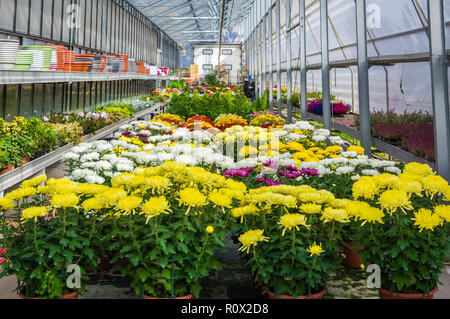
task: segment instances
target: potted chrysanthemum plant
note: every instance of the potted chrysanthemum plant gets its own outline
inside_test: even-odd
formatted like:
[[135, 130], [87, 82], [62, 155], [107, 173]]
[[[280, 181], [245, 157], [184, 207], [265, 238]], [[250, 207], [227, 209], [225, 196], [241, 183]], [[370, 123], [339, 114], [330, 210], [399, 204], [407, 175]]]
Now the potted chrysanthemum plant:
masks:
[[82, 195], [78, 194], [78, 184], [65, 180], [49, 180], [46, 186], [38, 186], [46, 181], [46, 175], [42, 175], [24, 182], [20, 188], [9, 193], [0, 200], [1, 222], [1, 232], [3, 236], [0, 242], [2, 247], [7, 248], [2, 256], [7, 260], [2, 265], [0, 277], [15, 275], [18, 281], [17, 291], [22, 298], [29, 299], [76, 299], [79, 292], [84, 290], [82, 281], [85, 277], [86, 268], [96, 264], [93, 248], [96, 244], [95, 231], [95, 222], [77, 210], [78, 204]]
[[432, 299], [437, 290], [439, 283], [439, 278], [445, 268], [444, 264], [450, 251], [450, 239], [449, 235], [450, 207], [445, 201], [450, 201], [450, 188], [446, 180], [434, 174], [431, 168], [427, 165], [412, 163], [405, 166], [404, 172], [397, 176], [392, 175], [390, 178], [366, 177], [353, 184], [353, 195], [355, 199], [370, 204], [367, 208], [356, 212], [351, 206], [355, 207], [355, 202], [349, 202], [349, 209], [354, 211], [357, 222], [361, 225], [357, 240], [367, 248], [359, 253], [363, 261], [378, 265], [381, 271], [381, 286], [379, 292], [381, 298], [390, 299]]
[[270, 298], [291, 299], [320, 299], [324, 296], [327, 277], [333, 273], [339, 266], [341, 256], [340, 245], [342, 225], [349, 221], [346, 211], [338, 207], [336, 200], [330, 192], [324, 190], [320, 191], [308, 186], [293, 186], [281, 185], [252, 190], [244, 198], [241, 203], [243, 207], [232, 209], [233, 217], [240, 217], [245, 229], [238, 239], [242, 244], [240, 250], [246, 257], [256, 282]]
[[213, 256], [215, 249], [225, 245], [225, 239], [228, 232], [226, 212], [233, 203], [233, 197], [228, 193], [233, 191], [226, 187], [225, 177], [210, 173], [204, 169], [196, 167], [188, 168], [183, 164], [167, 162], [161, 167], [144, 169], [133, 174], [125, 174], [115, 177], [112, 181], [112, 186], [121, 188], [127, 192], [127, 196], [119, 200], [111, 214], [115, 220], [115, 226], [112, 233], [119, 240], [112, 246], [120, 252], [116, 258], [124, 263], [122, 274], [131, 278], [131, 286], [135, 292], [147, 299], [190, 299], [199, 297], [201, 289], [200, 280], [208, 276], [211, 270], [219, 268], [220, 264]]

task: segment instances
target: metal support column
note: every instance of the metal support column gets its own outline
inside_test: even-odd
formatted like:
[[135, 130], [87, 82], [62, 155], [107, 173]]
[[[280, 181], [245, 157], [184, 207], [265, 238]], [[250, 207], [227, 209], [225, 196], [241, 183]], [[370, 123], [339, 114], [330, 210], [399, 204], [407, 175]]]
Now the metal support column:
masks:
[[276, 0], [276, 15], [277, 47], [278, 51], [277, 58], [277, 111], [280, 116], [282, 114], [281, 107], [282, 97], [281, 76], [281, 15], [280, 0]]
[[369, 68], [367, 48], [367, 38], [366, 15], [366, 0], [356, 0], [357, 43], [358, 67], [359, 109], [361, 140], [361, 145], [365, 150], [366, 155], [370, 156], [372, 143], [371, 142], [370, 110], [369, 85]]
[[292, 123], [292, 104], [291, 100], [292, 94], [292, 62], [291, 60], [292, 56], [291, 51], [291, 47], [292, 43], [291, 42], [292, 38], [290, 28], [291, 30], [291, 0], [285, 0], [286, 6], [285, 5], [286, 12], [285, 10], [286, 23], [285, 28], [286, 26], [286, 50], [287, 72], [287, 119], [288, 123]]
[[259, 27], [260, 33], [259, 31], [260, 37], [259, 45], [260, 47], [260, 79], [259, 88], [260, 86], [259, 92], [259, 96], [263, 96], [264, 94], [264, 74], [263, 70], [264, 56], [264, 50], [263, 42], [264, 44], [263, 33], [263, 18], [262, 20], [263, 14], [263, 5], [264, 4], [260, 3], [259, 14], [260, 12], [259, 19]]
[[299, 8], [300, 14], [299, 18], [300, 24], [300, 29], [299, 31], [300, 43], [299, 47], [300, 51], [300, 64], [301, 68], [300, 72], [301, 94], [301, 103], [300, 108], [302, 120], [306, 120], [307, 116], [307, 78], [306, 57], [306, 13], [305, 0], [299, 0]]
[[266, 16], [267, 10], [267, 2], [268, 1], [264, 0], [263, 9], [263, 67], [262, 71], [263, 75], [263, 86], [262, 84], [263, 92], [262, 96], [266, 93], [267, 83], [267, 22]]
[[321, 40], [322, 69], [322, 94], [323, 116], [324, 122], [323, 124], [325, 129], [330, 129], [331, 127], [330, 88], [330, 76], [329, 53], [328, 24], [328, 13], [327, 0], [320, 0], [320, 18]]
[[269, 55], [270, 59], [269, 68], [269, 96], [270, 110], [273, 111], [273, 83], [274, 85], [273, 78], [273, 64], [274, 60], [273, 53], [273, 15], [272, 4], [272, 0], [270, 0], [269, 19], [268, 24], [269, 22]]
[[448, 76], [448, 67], [446, 50], [444, 12], [444, 5], [443, 0], [428, 0], [429, 25], [430, 35], [431, 71], [432, 94], [434, 121], [434, 133], [436, 156], [436, 162], [439, 175], [440, 175], [448, 181], [450, 181], [450, 130], [449, 107]]
[[253, 50], [254, 64], [254, 72], [253, 77], [254, 75], [255, 89], [255, 98], [258, 94], [258, 56], [257, 35], [257, 14], [256, 7], [257, 5], [255, 1], [253, 9], [253, 18], [252, 16], [253, 22], [253, 29], [254, 35], [253, 40], [253, 44], [254, 52]]

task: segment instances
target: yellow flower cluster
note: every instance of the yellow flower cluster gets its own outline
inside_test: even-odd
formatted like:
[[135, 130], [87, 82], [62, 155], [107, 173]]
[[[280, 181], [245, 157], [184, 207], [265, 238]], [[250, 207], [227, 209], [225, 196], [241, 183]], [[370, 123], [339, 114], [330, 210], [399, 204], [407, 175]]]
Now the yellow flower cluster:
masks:
[[273, 126], [281, 126], [285, 125], [285, 120], [281, 117], [266, 113], [267, 114], [262, 114], [254, 118], [250, 123], [251, 126], [261, 127], [268, 124], [268, 125]]
[[224, 128], [228, 128], [234, 126], [247, 126], [248, 124], [247, 120], [240, 116], [234, 115], [230, 115], [226, 116], [222, 116], [215, 120], [215, 126], [220, 129]]

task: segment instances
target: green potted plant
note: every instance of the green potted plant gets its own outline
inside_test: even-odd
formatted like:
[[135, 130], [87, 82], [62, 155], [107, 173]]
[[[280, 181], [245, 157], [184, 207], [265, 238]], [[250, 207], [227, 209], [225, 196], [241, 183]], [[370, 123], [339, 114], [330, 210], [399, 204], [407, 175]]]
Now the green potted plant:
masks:
[[13, 164], [10, 156], [10, 152], [7, 150], [5, 141], [1, 140], [0, 141], [0, 175], [6, 174], [14, 169], [14, 164]]
[[[85, 270], [89, 267], [97, 267], [93, 246], [99, 246], [95, 231], [96, 219], [82, 213], [78, 212], [78, 204], [82, 196], [75, 194], [77, 185], [67, 180], [53, 180], [45, 186], [38, 186], [46, 180], [46, 176], [42, 175], [23, 183], [22, 187], [7, 194], [0, 202], [0, 212], [15, 209], [15, 214], [6, 218], [5, 214], [0, 214], [2, 238], [0, 242], [2, 247], [7, 248], [3, 256], [7, 260], [2, 265], [0, 277], [15, 275], [18, 280], [17, 291], [22, 298], [29, 299], [76, 299], [79, 292], [84, 290], [82, 281], [85, 277]], [[71, 270], [70, 265], [80, 266], [80, 286], [71, 288], [67, 285]]]
[[[450, 206], [440, 204], [440, 194], [448, 194], [449, 190], [448, 183], [442, 177], [434, 175], [431, 168], [427, 165], [413, 163], [406, 165], [403, 173], [388, 179], [381, 179], [374, 177], [366, 177], [355, 183], [353, 187], [353, 198], [369, 203], [371, 207], [365, 209], [356, 214], [356, 219], [363, 224], [357, 237], [357, 243], [364, 245], [365, 249], [359, 252], [363, 261], [378, 265], [381, 270], [381, 282], [380, 297], [384, 299], [432, 299], [436, 292], [440, 276], [445, 268], [444, 264], [449, 255], [450, 247], [449, 227], [450, 215]], [[348, 202], [351, 207], [355, 202]]]
[[[199, 296], [201, 289], [200, 280], [209, 275], [210, 270], [219, 268], [219, 262], [213, 257], [214, 249], [224, 245], [228, 229], [224, 213], [225, 209], [232, 204], [232, 198], [219, 192], [215, 185], [221, 185], [224, 180], [222, 176], [210, 173], [201, 168], [190, 168], [178, 163], [167, 162], [160, 168], [150, 168], [136, 174], [122, 174], [112, 179], [112, 185], [121, 198], [115, 206], [112, 216], [114, 226], [111, 237], [118, 238], [111, 245], [111, 250], [117, 252], [112, 262], [121, 260], [125, 265], [122, 270], [122, 274], [131, 278], [131, 286], [135, 292], [147, 299], [191, 299]], [[188, 183], [192, 182], [191, 187], [183, 187], [184, 181]]]
[[249, 194], [242, 200], [242, 206], [232, 210], [232, 215], [241, 219], [243, 229], [238, 239], [242, 244], [240, 250], [248, 261], [248, 265], [254, 275], [255, 281], [270, 298], [281, 299], [322, 299], [325, 293], [325, 288], [327, 277], [338, 268], [341, 256], [340, 242], [342, 225], [349, 221], [345, 210], [336, 208], [333, 202], [334, 196], [327, 191], [318, 191], [311, 187], [280, 185], [282, 186], [264, 187]]

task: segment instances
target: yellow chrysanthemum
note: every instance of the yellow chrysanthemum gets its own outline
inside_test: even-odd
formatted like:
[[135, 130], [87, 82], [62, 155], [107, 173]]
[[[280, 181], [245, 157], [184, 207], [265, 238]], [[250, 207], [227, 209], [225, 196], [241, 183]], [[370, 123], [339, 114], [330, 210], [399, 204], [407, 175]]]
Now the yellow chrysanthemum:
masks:
[[47, 186], [49, 186], [49, 193], [52, 194], [61, 194], [74, 193], [78, 193], [79, 185], [79, 184], [73, 181], [64, 178], [62, 179], [49, 179], [47, 182]]
[[412, 174], [424, 177], [434, 174], [432, 169], [429, 165], [425, 164], [415, 163], [410, 163], [405, 166], [405, 167], [403, 172], [407, 174]]
[[217, 206], [224, 208], [224, 207], [229, 208], [231, 207], [232, 203], [232, 197], [231, 197], [228, 195], [221, 193], [216, 190], [209, 194], [208, 199], [209, 201], [213, 203]]
[[412, 210], [413, 208], [410, 200], [408, 195], [405, 191], [399, 190], [388, 190], [380, 195], [378, 203], [380, 204], [381, 208], [385, 210], [391, 214], [400, 208], [404, 213], [406, 209], [407, 210]]
[[99, 194], [105, 192], [109, 190], [109, 187], [105, 185], [89, 184], [80, 184], [78, 188], [78, 192], [79, 194], [88, 195], [94, 195]]
[[214, 231], [214, 227], [210, 225], [206, 227], [206, 232], [210, 234], [212, 234]]
[[310, 257], [314, 256], [315, 255], [319, 256], [320, 255], [326, 251], [324, 250], [323, 250], [321, 242], [318, 246], [315, 241], [312, 246], [311, 244], [306, 250], [309, 254], [310, 252]]
[[256, 229], [258, 230], [251, 230], [239, 236], [238, 240], [242, 243], [243, 246], [239, 248], [239, 251], [247, 251], [247, 254], [248, 253], [251, 246], [256, 246], [260, 242], [267, 241], [265, 242], [269, 241], [269, 237], [264, 236], [264, 230]]
[[98, 211], [107, 207], [97, 198], [95, 197], [85, 200], [81, 205], [81, 207], [83, 207], [85, 211]]
[[420, 182], [416, 180], [405, 177], [401, 177], [394, 185], [395, 188], [399, 190], [405, 191], [410, 197], [411, 194], [415, 194], [418, 196], [422, 197], [422, 190], [423, 190], [421, 182]]
[[330, 208], [324, 208], [326, 209], [322, 212], [322, 216], [319, 218], [326, 223], [331, 221], [335, 222], [334, 221], [342, 223], [348, 223], [349, 221], [349, 216], [345, 209], [335, 209], [328, 207]]
[[298, 194], [298, 198], [301, 202], [310, 203], [315, 203], [320, 202], [322, 198], [320, 193], [316, 191], [310, 191], [312, 192], [307, 192]]
[[153, 176], [145, 178], [145, 186], [153, 191], [152, 192], [152, 193], [156, 193], [155, 192], [160, 194], [167, 190], [171, 185], [170, 179], [166, 177], [158, 176]]
[[290, 230], [293, 228], [299, 230], [298, 226], [303, 226], [307, 228], [309, 228], [310, 227], [306, 224], [307, 220], [305, 215], [299, 214], [284, 214], [280, 219], [278, 223], [278, 224], [282, 225], [279, 227], [283, 228], [284, 227], [282, 234], [284, 237], [286, 230]]
[[336, 198], [329, 202], [328, 201], [328, 206], [335, 208], [345, 208], [347, 205], [349, 201], [350, 200], [344, 199], [336, 199]]
[[360, 218], [363, 211], [371, 208], [370, 204], [366, 203], [368, 202], [356, 201], [348, 201], [347, 205], [345, 207], [346, 210], [349, 215], [349, 216], [353, 217], [357, 220]]
[[79, 199], [79, 197], [74, 193], [67, 193], [65, 194], [54, 194], [51, 200], [50, 203], [54, 208], [63, 208], [76, 207], [78, 203]]
[[158, 216], [162, 214], [168, 214], [173, 211], [171, 211], [170, 206], [166, 198], [167, 197], [162, 196], [160, 197], [155, 197], [151, 198], [146, 202], [145, 203], [142, 208], [142, 214], [146, 215], [147, 217], [146, 224], [152, 218]]
[[357, 152], [358, 155], [364, 155], [365, 151], [363, 147], [353, 145], [349, 147], [348, 147], [347, 151], [350, 152]]
[[16, 207], [16, 205], [13, 199], [6, 197], [0, 199], [0, 211], [7, 211]]
[[426, 192], [427, 195], [432, 196], [446, 192], [446, 191], [449, 186], [448, 182], [443, 178], [440, 176], [435, 175], [431, 175], [426, 177], [422, 180], [423, 187]]
[[447, 222], [450, 222], [450, 205], [437, 205], [439, 206], [435, 206], [434, 209], [435, 214], [439, 215], [441, 218]]
[[385, 215], [382, 210], [374, 207], [370, 207], [366, 208], [360, 212], [359, 217], [363, 222], [361, 225], [364, 226], [367, 222], [370, 223], [377, 223], [384, 224], [383, 220], [382, 219]]
[[362, 198], [367, 199], [372, 199], [378, 194], [379, 190], [378, 186], [374, 179], [370, 177], [364, 177], [359, 180], [353, 184], [352, 190], [354, 199], [356, 200], [362, 197]]
[[161, 174], [161, 168], [159, 167], [149, 167], [142, 170], [142, 174], [148, 177], [155, 176], [157, 176]]
[[30, 187], [22, 187], [20, 188], [15, 190], [7, 194], [5, 197], [9, 198], [16, 201], [22, 200], [23, 198], [27, 198], [32, 196], [36, 194], [37, 191], [36, 188]]
[[126, 197], [127, 197], [127, 193], [125, 190], [118, 188], [112, 188], [107, 191], [96, 195], [95, 197], [98, 199], [101, 204], [107, 207], [111, 207], [116, 205], [118, 201]]
[[434, 228], [438, 226], [442, 223], [442, 221], [441, 217], [437, 214], [428, 209], [420, 209], [419, 211], [414, 213], [415, 217], [411, 219], [415, 221], [414, 225], [418, 226], [420, 230], [420, 232], [424, 229], [434, 231]]
[[401, 179], [397, 176], [392, 174], [386, 173], [384, 173], [373, 177], [373, 179], [379, 188], [383, 189], [384, 188], [391, 188]]
[[181, 190], [179, 194], [180, 195], [179, 202], [180, 207], [181, 205], [188, 206], [188, 210], [186, 211], [186, 215], [189, 214], [191, 207], [201, 207], [207, 205], [207, 200], [205, 196], [198, 189], [194, 188], [186, 188], [182, 190]]
[[184, 163], [180, 163], [171, 161], [167, 161], [161, 166], [161, 170], [170, 177], [170, 176], [183, 175], [184, 175], [187, 169], [187, 167]]
[[134, 177], [135, 177], [135, 175], [130, 173], [124, 173], [115, 177], [111, 180], [111, 184], [113, 188], [118, 188], [124, 185], [129, 185]]
[[22, 187], [36, 187], [38, 186], [47, 180], [47, 176], [44, 174], [42, 174], [32, 179], [24, 181], [22, 184]]
[[448, 187], [447, 188], [443, 194], [444, 196], [444, 200], [448, 202], [450, 202], [450, 186]]
[[122, 211], [126, 214], [128, 214], [132, 212], [141, 205], [141, 204], [143, 200], [141, 197], [133, 196], [129, 196], [119, 200], [116, 206], [116, 210], [121, 211]]
[[231, 212], [232, 216], [235, 218], [241, 218], [241, 223], [243, 222], [243, 218], [248, 215], [258, 215], [259, 211], [260, 211], [254, 204], [250, 204], [250, 205], [245, 206], [232, 209]]
[[252, 155], [256, 156], [259, 152], [258, 149], [255, 148], [250, 146], [246, 146], [242, 148], [241, 149], [239, 152], [239, 156], [245, 158]]
[[322, 209], [322, 205], [314, 204], [302, 204], [300, 207], [300, 211], [301, 211], [306, 214], [311, 215], [317, 214], [321, 213]]
[[49, 209], [46, 207], [29, 207], [31, 208], [24, 209], [22, 212], [22, 219], [28, 219], [46, 216], [48, 213]]

